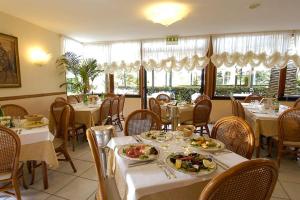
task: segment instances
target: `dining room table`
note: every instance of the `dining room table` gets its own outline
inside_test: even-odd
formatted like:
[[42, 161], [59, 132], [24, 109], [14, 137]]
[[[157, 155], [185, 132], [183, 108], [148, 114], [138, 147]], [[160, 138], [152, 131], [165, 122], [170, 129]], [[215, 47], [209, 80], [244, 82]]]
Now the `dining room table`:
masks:
[[257, 103], [242, 103], [245, 113], [245, 120], [248, 122], [252, 129], [254, 133], [255, 139], [256, 155], [257, 159], [260, 155], [261, 137], [261, 136], [270, 137], [277, 136], [278, 134], [278, 118], [282, 112], [283, 112], [288, 109], [289, 109], [289, 107], [285, 105], [281, 105], [280, 104], [279, 109], [276, 113], [272, 108], [266, 109], [265, 110], [264, 105]]
[[[137, 136], [131, 136], [115, 137], [111, 139], [107, 146], [109, 147], [107, 171], [108, 176], [113, 176], [115, 179], [117, 188], [120, 195], [121, 199], [136, 200], [165, 199], [163, 200], [174, 199], [191, 200], [199, 198], [201, 192], [211, 179], [225, 171], [229, 168], [242, 162], [247, 160], [247, 159], [226, 149], [219, 152], [209, 152], [190, 145], [190, 138], [185, 138], [179, 131], [170, 132], [173, 136], [167, 141], [161, 142], [145, 139], [139, 135]], [[193, 175], [175, 170], [168, 165], [166, 159], [169, 155], [177, 152], [181, 152], [185, 154], [192, 153], [199, 153], [203, 155], [211, 157], [213, 161], [217, 164], [216, 169], [211, 173], [205, 173], [201, 175]], [[120, 148], [124, 145], [137, 143], [148, 144], [154, 146], [159, 152], [157, 160], [152, 162], [134, 166], [129, 166], [133, 162], [120, 155]]]
[[[102, 103], [103, 102], [99, 101], [94, 104], [84, 104], [83, 102], [79, 103], [72, 104], [70, 105], [74, 108], [75, 114], [74, 119], [76, 124], [84, 124], [87, 129], [92, 127], [99, 122], [100, 118], [100, 108]], [[54, 126], [54, 121], [51, 115], [49, 117], [49, 128], [52, 133], [54, 133], [54, 129], [55, 125]]]
[[54, 143], [54, 137], [50, 131], [48, 127], [48, 119], [43, 117], [42, 122], [43, 124], [35, 127], [35, 126], [26, 127], [24, 124], [27, 122], [23, 119], [18, 128], [10, 128], [17, 133], [20, 139], [21, 147], [19, 160], [24, 162], [29, 161], [40, 161], [44, 170], [43, 180], [44, 182], [44, 188], [47, 189], [48, 185], [47, 168], [54, 169], [59, 166], [57, 155], [55, 151]]
[[191, 121], [193, 120], [193, 116], [194, 104], [182, 103], [178, 103], [178, 104], [171, 102], [170, 103], [166, 103], [161, 105], [162, 111], [164, 111], [165, 115], [167, 115], [170, 119], [173, 131], [176, 130], [177, 126], [182, 123], [187, 121]]

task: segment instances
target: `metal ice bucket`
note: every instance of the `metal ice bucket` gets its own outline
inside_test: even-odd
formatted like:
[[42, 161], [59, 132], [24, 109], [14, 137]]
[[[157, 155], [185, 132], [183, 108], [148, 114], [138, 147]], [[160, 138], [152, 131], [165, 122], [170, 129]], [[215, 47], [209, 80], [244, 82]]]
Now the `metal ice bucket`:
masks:
[[107, 146], [108, 142], [109, 142], [113, 135], [114, 130], [113, 126], [94, 126], [96, 127], [91, 127], [91, 131], [92, 131], [96, 138], [96, 141], [98, 145], [99, 149], [100, 159], [102, 162], [101, 161], [103, 172], [103, 174], [107, 175], [107, 156], [106, 158], [109, 149]]

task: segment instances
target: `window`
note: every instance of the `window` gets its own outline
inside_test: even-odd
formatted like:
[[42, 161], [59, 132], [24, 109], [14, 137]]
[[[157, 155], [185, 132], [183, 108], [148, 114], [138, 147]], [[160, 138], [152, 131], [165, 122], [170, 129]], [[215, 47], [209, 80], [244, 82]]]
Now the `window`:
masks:
[[114, 73], [114, 93], [119, 94], [139, 95], [139, 72], [130, 72], [122, 71], [118, 71]]
[[270, 92], [271, 85], [274, 91], [275, 89], [277, 93], [278, 86], [278, 76], [276, 80], [277, 82], [271, 84], [271, 72], [272, 70], [265, 67], [261, 65], [257, 67], [250, 67], [249, 65], [245, 67], [237, 67], [239, 66], [229, 67], [222, 66], [217, 68], [216, 79], [216, 87], [215, 96], [228, 96], [232, 93], [235, 96], [246, 96], [253, 92], [258, 94], [265, 95]]

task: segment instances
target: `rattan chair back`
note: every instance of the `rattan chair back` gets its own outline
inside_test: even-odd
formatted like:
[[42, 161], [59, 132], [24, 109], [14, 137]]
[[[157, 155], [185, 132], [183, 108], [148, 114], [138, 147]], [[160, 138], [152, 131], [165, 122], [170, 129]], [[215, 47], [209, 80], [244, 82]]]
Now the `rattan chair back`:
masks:
[[161, 122], [157, 114], [149, 110], [137, 110], [129, 114], [125, 122], [124, 134], [127, 136], [130, 135], [137, 135], [147, 131], [154, 130], [161, 130]]
[[295, 102], [293, 106], [293, 108], [300, 108], [300, 98], [298, 98]]
[[51, 116], [53, 119], [55, 127], [55, 137], [63, 139], [66, 144], [68, 137], [68, 129], [70, 121], [71, 110], [71, 106], [64, 102], [55, 102], [53, 103], [52, 103], [50, 108]]
[[208, 124], [210, 118], [210, 114], [212, 109], [212, 104], [210, 100], [208, 99], [204, 99], [200, 101], [195, 105], [195, 106], [193, 110], [193, 124]]
[[119, 114], [119, 98], [120, 97], [116, 96], [111, 100], [112, 102], [112, 109], [111, 110], [112, 116], [118, 116]]
[[0, 125], [0, 174], [9, 173], [11, 173], [11, 178], [16, 177], [18, 173], [19, 159], [21, 145], [19, 136], [13, 131], [8, 128], [5, 127]]
[[99, 184], [99, 186], [97, 196], [97, 200], [107, 200], [107, 196], [105, 182], [105, 174], [104, 176], [100, 158], [101, 158], [99, 151], [98, 143], [97, 138], [93, 131], [92, 132], [89, 128], [86, 133], [89, 144], [96, 166], [97, 173]]
[[111, 111], [112, 103], [112, 99], [110, 98], [106, 98], [102, 103], [100, 109], [100, 120], [99, 118], [100, 122], [99, 121], [100, 125], [106, 125], [104, 124], [110, 123]]
[[68, 102], [65, 98], [61, 97], [57, 97], [56, 99], [55, 97], [55, 101], [60, 101], [68, 103], [66, 102]]
[[234, 116], [229, 116], [231, 117], [226, 117], [222, 118], [216, 122], [212, 130], [212, 138], [214, 138], [221, 141], [225, 144], [226, 148], [248, 159], [251, 159], [254, 149], [254, 136], [253, 132], [251, 128], [246, 121], [238, 117]]
[[278, 121], [278, 126], [279, 128], [278, 133], [281, 144], [283, 141], [296, 142], [300, 142], [300, 108], [293, 108], [285, 111], [279, 116]]
[[278, 175], [278, 168], [275, 162], [270, 160], [262, 159], [257, 159], [243, 162], [229, 169], [218, 176], [212, 179], [206, 186], [202, 192], [200, 196], [199, 200], [269, 200], [275, 187], [277, 181]]
[[156, 98], [156, 100], [160, 101], [164, 101], [166, 103], [170, 102], [171, 99], [170, 96], [169, 96], [166, 94], [159, 94]]
[[117, 96], [116, 94], [112, 93], [107, 93], [103, 96], [106, 98], [113, 98]]
[[67, 96], [67, 102], [70, 104], [74, 104], [79, 103], [78, 97], [74, 95], [69, 95], [71, 96]]
[[121, 95], [119, 98], [119, 112], [123, 115], [124, 106], [125, 102], [125, 95]]
[[250, 103], [251, 101], [255, 101], [256, 100], [260, 102], [263, 98], [262, 96], [254, 94], [252, 94], [248, 96], [244, 99], [244, 103]]
[[194, 103], [196, 104], [200, 101], [205, 99], [210, 100], [210, 97], [204, 94], [201, 95], [200, 95], [195, 99]]
[[235, 100], [233, 106], [234, 104], [234, 108], [233, 111], [234, 115], [239, 117], [243, 119], [245, 119], [245, 112], [243, 107], [240, 101], [239, 100]]
[[149, 109], [153, 112], [158, 115], [159, 119], [161, 119], [161, 108], [159, 103], [157, 99], [153, 98], [150, 98], [149, 101]]
[[7, 105], [2, 105], [1, 108], [6, 116], [19, 117], [22, 119], [24, 119], [24, 116], [29, 114], [28, 113], [27, 110], [21, 106], [14, 104], [5, 104]]

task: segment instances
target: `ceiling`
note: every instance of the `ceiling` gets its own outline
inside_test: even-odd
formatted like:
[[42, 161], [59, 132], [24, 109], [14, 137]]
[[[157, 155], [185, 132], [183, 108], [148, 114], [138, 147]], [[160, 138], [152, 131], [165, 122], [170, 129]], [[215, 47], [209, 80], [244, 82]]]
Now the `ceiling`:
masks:
[[[145, 19], [143, 12], [144, 8], [152, 3], [162, 1], [150, 0], [0, 0], [0, 11], [20, 18], [50, 30], [70, 37], [82, 42], [89, 42], [138, 39], [165, 37], [167, 35], [174, 34], [182, 36], [223, 33], [244, 32], [271, 30], [289, 30], [300, 29], [300, 0], [181, 0], [180, 2], [188, 3], [192, 10], [188, 16], [181, 21], [175, 23], [168, 27], [153, 23]], [[261, 6], [253, 10], [249, 9], [249, 5], [256, 2], [261, 3]]]

